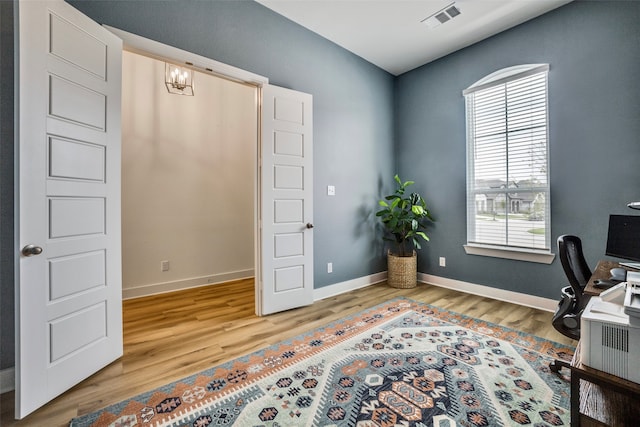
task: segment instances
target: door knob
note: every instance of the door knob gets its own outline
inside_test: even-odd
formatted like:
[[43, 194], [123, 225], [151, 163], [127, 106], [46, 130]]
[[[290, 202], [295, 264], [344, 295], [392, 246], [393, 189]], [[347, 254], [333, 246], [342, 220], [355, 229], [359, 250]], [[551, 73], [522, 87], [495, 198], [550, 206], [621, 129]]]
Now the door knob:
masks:
[[30, 244], [23, 247], [21, 252], [24, 256], [28, 257], [41, 254], [43, 250], [42, 247]]
[[315, 226], [314, 225], [310, 223], [307, 223], [306, 226], [306, 228], [311, 229]]

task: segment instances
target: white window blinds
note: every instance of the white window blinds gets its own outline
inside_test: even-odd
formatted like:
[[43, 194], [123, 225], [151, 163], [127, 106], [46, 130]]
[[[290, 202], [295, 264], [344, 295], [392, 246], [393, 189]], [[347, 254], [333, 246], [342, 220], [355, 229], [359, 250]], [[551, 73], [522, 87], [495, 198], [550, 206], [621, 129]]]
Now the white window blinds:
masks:
[[548, 162], [547, 80], [548, 64], [536, 64], [513, 67], [494, 73], [465, 90], [467, 125], [467, 236], [468, 244], [488, 245], [520, 250], [550, 250], [550, 224]]

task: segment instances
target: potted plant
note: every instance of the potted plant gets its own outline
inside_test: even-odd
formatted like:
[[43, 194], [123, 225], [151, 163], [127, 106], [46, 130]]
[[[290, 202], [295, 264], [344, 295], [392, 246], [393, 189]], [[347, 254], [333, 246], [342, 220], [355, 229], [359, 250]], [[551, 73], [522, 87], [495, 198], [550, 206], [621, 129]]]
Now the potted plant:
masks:
[[375, 214], [380, 218], [388, 235], [385, 239], [396, 243], [394, 251], [389, 250], [387, 254], [388, 264], [388, 282], [390, 286], [398, 288], [408, 288], [415, 287], [417, 283], [417, 255], [415, 249], [421, 249], [420, 240], [429, 241], [429, 237], [425, 233], [425, 221], [434, 221], [426, 205], [425, 200], [417, 193], [407, 193], [407, 187], [414, 184], [414, 181], [402, 181], [397, 174], [393, 177], [398, 186], [394, 193], [379, 201], [380, 210]]

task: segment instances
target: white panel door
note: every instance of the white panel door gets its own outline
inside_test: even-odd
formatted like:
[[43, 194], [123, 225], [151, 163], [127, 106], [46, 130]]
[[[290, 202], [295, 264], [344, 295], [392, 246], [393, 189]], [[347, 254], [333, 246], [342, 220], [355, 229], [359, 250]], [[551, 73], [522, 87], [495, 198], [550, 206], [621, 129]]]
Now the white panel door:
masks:
[[264, 315], [306, 305], [313, 304], [313, 242], [312, 99], [311, 95], [270, 85], [263, 85], [262, 92], [260, 196], [259, 210], [260, 220], [259, 240], [260, 250], [256, 299], [256, 310], [258, 315]]
[[122, 355], [120, 184], [120, 123], [122, 43], [118, 38], [61, 0], [45, 1], [22, 1], [18, 2], [19, 26], [19, 139], [17, 168], [18, 172], [18, 247], [19, 267], [16, 292], [17, 303], [16, 418], [23, 417]]

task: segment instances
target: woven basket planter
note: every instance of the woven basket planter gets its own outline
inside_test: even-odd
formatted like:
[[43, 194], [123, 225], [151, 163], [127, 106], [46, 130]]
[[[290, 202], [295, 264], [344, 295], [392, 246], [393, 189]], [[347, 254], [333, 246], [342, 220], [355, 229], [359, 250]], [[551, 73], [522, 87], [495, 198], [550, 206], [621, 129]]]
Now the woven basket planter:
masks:
[[390, 286], [396, 288], [413, 288], [417, 286], [417, 255], [414, 250], [412, 256], [404, 257], [393, 255], [389, 250], [387, 254], [388, 264], [388, 276], [387, 281]]

